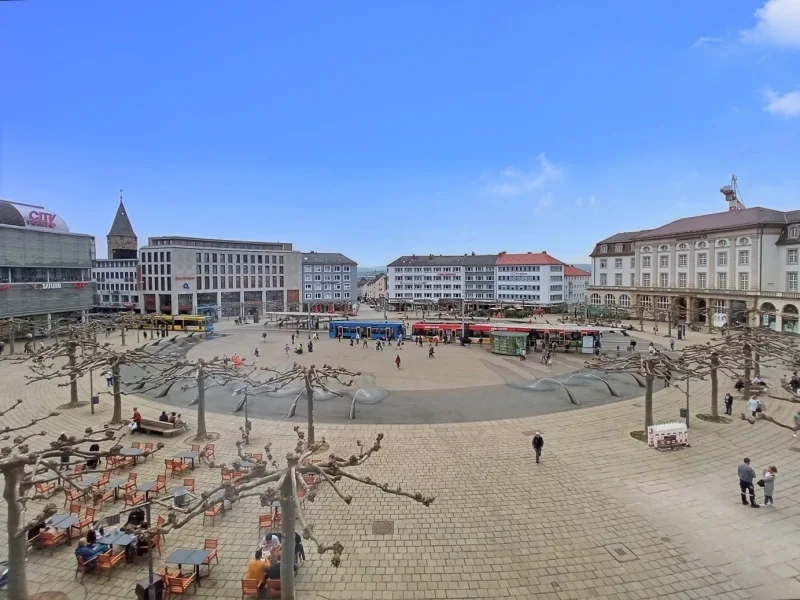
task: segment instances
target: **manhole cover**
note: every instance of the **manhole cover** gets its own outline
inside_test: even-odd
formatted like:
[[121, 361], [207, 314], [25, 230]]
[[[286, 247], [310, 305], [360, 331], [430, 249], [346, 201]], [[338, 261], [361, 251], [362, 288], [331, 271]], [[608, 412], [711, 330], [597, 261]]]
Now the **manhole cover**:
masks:
[[394, 521], [373, 521], [372, 532], [377, 535], [389, 535], [393, 534], [394, 526]]
[[628, 548], [622, 544], [613, 544], [609, 545], [603, 546], [614, 558], [620, 562], [627, 562], [637, 560], [636, 555]]
[[665, 536], [660, 538], [662, 542], [671, 542], [671, 538]]

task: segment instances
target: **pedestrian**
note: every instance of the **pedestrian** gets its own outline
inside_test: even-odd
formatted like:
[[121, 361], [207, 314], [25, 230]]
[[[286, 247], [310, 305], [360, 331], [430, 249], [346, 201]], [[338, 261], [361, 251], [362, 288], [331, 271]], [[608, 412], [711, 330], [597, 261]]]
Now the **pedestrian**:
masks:
[[291, 336], [291, 341], [292, 345], [294, 345], [295, 337], [295, 336], [293, 333]]
[[259, 350], [257, 347], [254, 351], [255, 358], [258, 359], [259, 357]]
[[670, 347], [671, 351], [674, 351], [675, 347], [675, 341], [674, 339], [670, 339]]
[[760, 506], [755, 501], [755, 494], [753, 482], [756, 476], [755, 472], [750, 465], [750, 458], [744, 458], [743, 463], [737, 469], [739, 480], [741, 499], [742, 504], [746, 506], [748, 504], [747, 499], [747, 495], [749, 492], [750, 502], [750, 506], [756, 508]]
[[534, 450], [535, 456], [535, 460], [536, 464], [539, 464], [544, 442], [543, 438], [540, 432], [536, 431], [533, 437], [532, 442], [532, 446]]
[[401, 359], [399, 355], [399, 353], [396, 357], [395, 361], [394, 361], [397, 367], [397, 369], [400, 369], [401, 363]]
[[364, 337], [363, 340], [362, 348], [368, 348], [368, 338], [366, 337]]
[[634, 353], [636, 351], [636, 347], [637, 343], [635, 339], [634, 341], [633, 338], [630, 343], [631, 349]]
[[313, 341], [310, 340], [308, 343], [308, 352], [311, 353], [313, 352]]
[[525, 348], [521, 348], [520, 351], [520, 361], [522, 362], [526, 361], [526, 352]]
[[794, 416], [794, 430], [793, 437], [797, 438], [797, 432], [800, 431], [800, 410], [798, 410], [798, 411]]
[[434, 358], [434, 347], [431, 345], [429, 348], [428, 358]]
[[724, 399], [725, 409], [725, 414], [728, 415], [732, 415], [733, 396], [729, 393], [727, 393]]
[[754, 420], [756, 419], [757, 414], [759, 406], [759, 402], [754, 395], [747, 403], [747, 408]]
[[352, 348], [354, 345], [354, 340], [351, 336], [350, 340], [350, 344], [349, 344]]
[[[63, 470], [67, 471], [69, 470], [70, 452], [66, 451], [61, 455], [60, 460], [59, 471]], [[65, 432], [61, 432], [60, 436], [58, 437], [57, 441], [61, 443], [68, 443], [69, 439]]]
[[763, 481], [764, 497], [764, 505], [774, 506], [773, 497], [775, 480], [777, 473], [777, 469], [775, 466], [771, 466], [764, 472], [762, 480], [758, 481], [760, 485]]
[[285, 354], [288, 358], [290, 351], [290, 345], [287, 343], [285, 346]]
[[107, 387], [113, 387], [114, 378], [113, 373], [111, 370], [107, 370], [105, 375], [106, 377]]
[[142, 333], [145, 340], [148, 339], [148, 336], [146, 331], [143, 331]]
[[267, 334], [265, 331], [263, 334], [262, 332], [262, 343], [264, 343], [266, 342]]
[[655, 348], [653, 342], [650, 342], [648, 348], [649, 355], [652, 356], [655, 354]]
[[5, 347], [5, 343], [1, 340], [0, 341], [0, 355], [2, 355]]

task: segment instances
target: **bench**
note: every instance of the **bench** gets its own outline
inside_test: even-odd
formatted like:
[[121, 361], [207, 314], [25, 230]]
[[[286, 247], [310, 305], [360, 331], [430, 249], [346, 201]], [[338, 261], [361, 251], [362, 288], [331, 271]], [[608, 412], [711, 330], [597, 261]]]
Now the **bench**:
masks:
[[140, 432], [153, 434], [158, 433], [165, 437], [171, 437], [179, 435], [184, 431], [183, 428], [176, 428], [174, 424], [172, 423], [149, 419], [142, 418], [140, 422]]

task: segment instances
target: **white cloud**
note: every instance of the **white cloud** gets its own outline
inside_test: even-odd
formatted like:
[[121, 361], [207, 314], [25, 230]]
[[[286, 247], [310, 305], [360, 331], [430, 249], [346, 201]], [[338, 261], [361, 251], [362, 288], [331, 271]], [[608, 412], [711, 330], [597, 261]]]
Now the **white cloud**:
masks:
[[553, 198], [549, 193], [548, 195], [541, 197], [538, 202], [536, 207], [537, 211], [541, 211], [546, 209], [552, 206], [552, 202]]
[[770, 89], [766, 89], [764, 95], [768, 103], [764, 108], [765, 111], [784, 117], [795, 117], [800, 116], [800, 89], [788, 92], [784, 94], [780, 94]]
[[589, 199], [589, 206], [594, 207], [596, 203], [596, 198], [594, 194], [592, 194]]
[[530, 171], [525, 171], [509, 166], [502, 171], [502, 180], [489, 182], [486, 188], [489, 192], [497, 195], [510, 196], [525, 194], [542, 187], [546, 184], [560, 179], [563, 174], [562, 169], [551, 163], [543, 152], [537, 156], [538, 168]]
[[721, 43], [723, 38], [706, 36], [701, 36], [692, 44], [691, 48], [695, 49], [703, 47], [708, 45]]
[[800, 0], [767, 0], [763, 7], [756, 10], [755, 15], [757, 22], [754, 28], [741, 33], [745, 40], [761, 43], [785, 46], [800, 46]]

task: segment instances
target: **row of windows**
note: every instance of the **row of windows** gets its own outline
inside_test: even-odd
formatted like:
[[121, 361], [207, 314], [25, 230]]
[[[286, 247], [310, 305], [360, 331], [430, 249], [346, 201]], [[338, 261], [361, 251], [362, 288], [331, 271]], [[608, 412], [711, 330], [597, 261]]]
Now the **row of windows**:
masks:
[[207, 252], [203, 253], [198, 252], [196, 255], [196, 263], [213, 263], [231, 263], [270, 264], [284, 264], [284, 255], [239, 254], [211, 253]]
[[339, 274], [330, 275], [330, 274], [321, 275], [317, 274], [318, 275], [304, 274], [304, 281], [312, 281], [312, 276], [314, 281], [332, 281], [350, 281], [350, 275], [348, 274], [341, 275]]
[[162, 262], [171, 262], [171, 252], [169, 251], [154, 252], [150, 251], [142, 251], [140, 255], [142, 263]]
[[304, 265], [304, 272], [308, 273], [313, 272], [350, 272], [351, 269], [350, 265]]
[[332, 299], [336, 299], [349, 298], [348, 294], [343, 296], [341, 292], [324, 292], [326, 293], [315, 292], [312, 299], [312, 293], [304, 293], [304, 300], [321, 299], [325, 299], [329, 300]]
[[171, 275], [171, 263], [165, 264], [152, 264], [142, 265], [142, 275]]
[[93, 268], [112, 268], [110, 269], [125, 267], [131, 267], [135, 268], [137, 266], [137, 261], [133, 260], [122, 260], [106, 261], [100, 260], [94, 262]]
[[416, 284], [414, 285], [397, 285], [396, 289], [400, 290], [405, 289], [428, 289], [439, 290], [443, 289], [447, 290], [451, 289], [458, 290], [462, 289], [460, 285], [438, 284], [425, 284], [424, 286], [420, 284]]
[[[254, 265], [227, 265], [223, 264], [219, 265], [215, 264], [196, 264], [196, 275], [215, 275], [219, 274], [224, 275], [240, 274], [247, 275], [249, 270], [249, 275], [256, 275], [256, 270], [259, 275], [270, 274], [270, 266]], [[284, 266], [280, 266], [272, 265], [272, 275], [284, 275]], [[169, 273], [169, 264], [167, 266]]]
[[400, 267], [395, 267], [393, 272], [397, 273], [405, 271], [406, 273], [415, 272], [454, 272], [456, 273], [461, 272], [461, 267], [408, 267], [404, 268]]
[[24, 267], [0, 267], [0, 283], [26, 283], [49, 282], [64, 282], [87, 281], [91, 274], [90, 269], [70, 268], [46, 268]]
[[407, 292], [403, 294], [396, 294], [398, 298], [402, 297], [403, 298], [450, 298], [457, 299], [462, 297], [460, 293], [447, 294], [449, 293], [434, 293], [430, 292], [422, 294], [416, 293], [409, 293]]
[[130, 271], [124, 272], [118, 271], [102, 272], [92, 271], [92, 278], [98, 281], [102, 281], [118, 279], [129, 281], [136, 281], [135, 272]]
[[541, 286], [537, 285], [499, 285], [497, 290], [518, 291], [539, 291]]
[[498, 276], [498, 281], [539, 281], [541, 276], [528, 276], [522, 275], [506, 276]]
[[137, 287], [135, 283], [97, 283], [97, 289], [101, 291], [137, 291]]
[[128, 295], [124, 294], [120, 295], [110, 294], [105, 294], [101, 296], [101, 303], [111, 303], [109, 302], [117, 303], [133, 303], [135, 304], [139, 302], [139, 295]]
[[312, 289], [312, 284], [304, 284], [304, 290], [311, 290], [313, 289], [318, 290], [350, 290], [350, 284], [330, 283], [324, 283], [326, 284], [318, 283], [314, 284]]
[[270, 286], [270, 276], [236, 276], [228, 275], [227, 277], [223, 276], [210, 276], [196, 277], [196, 287], [198, 291], [203, 290], [253, 288], [284, 288], [284, 276], [271, 276], [272, 285]]

